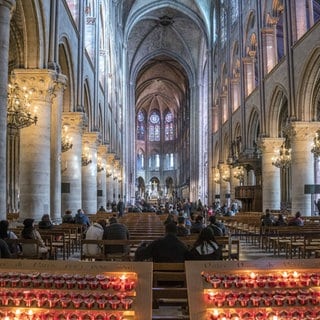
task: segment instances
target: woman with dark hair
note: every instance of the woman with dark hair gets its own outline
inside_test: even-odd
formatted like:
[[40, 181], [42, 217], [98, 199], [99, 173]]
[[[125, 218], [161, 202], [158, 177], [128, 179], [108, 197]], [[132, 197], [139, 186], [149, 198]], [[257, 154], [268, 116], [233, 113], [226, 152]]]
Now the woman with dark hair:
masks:
[[51, 229], [53, 228], [53, 224], [50, 218], [50, 215], [48, 214], [44, 214], [41, 219], [41, 221], [39, 221], [38, 226], [41, 229]]
[[198, 237], [190, 251], [192, 258], [192, 260], [222, 260], [222, 251], [220, 247], [216, 241], [213, 233], [211, 229], [207, 228], [203, 228], [205, 229], [202, 229]]
[[34, 224], [34, 219], [28, 218], [23, 221], [24, 227], [21, 232], [21, 238], [24, 239], [37, 239], [39, 244], [37, 249], [35, 244], [22, 243], [22, 247], [23, 255], [26, 256], [34, 256], [38, 251], [39, 255], [39, 258], [46, 258], [49, 252], [49, 250], [46, 246], [39, 232], [35, 229]]

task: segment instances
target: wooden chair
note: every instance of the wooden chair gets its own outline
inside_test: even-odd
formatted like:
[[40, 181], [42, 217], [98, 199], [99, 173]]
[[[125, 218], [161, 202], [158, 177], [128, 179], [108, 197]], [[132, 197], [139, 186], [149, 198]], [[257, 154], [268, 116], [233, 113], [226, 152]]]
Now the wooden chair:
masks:
[[188, 303], [188, 298], [186, 282], [186, 278], [185, 267], [184, 263], [153, 263], [153, 286], [152, 290], [153, 294], [153, 309], [159, 308], [160, 305], [175, 306], [180, 306], [187, 309]]

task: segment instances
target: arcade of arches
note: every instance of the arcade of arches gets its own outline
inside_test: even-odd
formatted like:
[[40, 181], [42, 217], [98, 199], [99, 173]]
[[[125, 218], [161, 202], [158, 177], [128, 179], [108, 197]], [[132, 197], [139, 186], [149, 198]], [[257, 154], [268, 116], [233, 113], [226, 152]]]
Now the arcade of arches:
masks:
[[263, 1], [221, 0], [134, 0], [0, 0], [0, 67], [2, 74], [0, 81], [0, 214], [3, 219], [10, 212], [19, 212], [19, 220], [30, 216], [38, 220], [45, 213], [50, 213], [53, 220], [59, 221], [66, 208], [74, 212], [79, 208], [90, 214], [110, 202], [122, 199], [129, 205], [137, 201], [162, 202], [188, 199], [210, 205], [216, 201], [227, 204], [236, 199], [246, 211], [288, 208], [308, 216], [317, 212], [313, 202], [318, 198], [320, 142], [317, 135], [320, 125], [320, 0], [267, 0]]

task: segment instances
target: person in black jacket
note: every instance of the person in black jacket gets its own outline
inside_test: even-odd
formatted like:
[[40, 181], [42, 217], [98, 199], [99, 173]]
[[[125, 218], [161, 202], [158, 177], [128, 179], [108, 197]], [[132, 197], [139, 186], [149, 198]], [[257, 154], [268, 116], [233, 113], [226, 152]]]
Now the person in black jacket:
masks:
[[150, 243], [149, 245], [143, 244], [136, 250], [135, 255], [135, 260], [140, 261], [152, 259], [153, 262], [183, 262], [191, 257], [187, 247], [184, 243], [177, 238], [177, 227], [175, 223], [168, 223], [165, 227], [166, 232], [165, 236]]

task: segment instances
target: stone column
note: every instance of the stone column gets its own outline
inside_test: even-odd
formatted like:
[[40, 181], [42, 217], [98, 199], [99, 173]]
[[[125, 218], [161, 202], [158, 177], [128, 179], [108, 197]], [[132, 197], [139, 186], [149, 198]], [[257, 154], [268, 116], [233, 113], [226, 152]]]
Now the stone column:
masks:
[[110, 202], [110, 204], [113, 200], [113, 169], [114, 153], [108, 153], [107, 155], [106, 162], [107, 160], [106, 169], [106, 196], [107, 202]]
[[262, 163], [262, 182], [263, 186], [262, 191], [262, 208], [263, 212], [267, 209], [279, 210], [281, 203], [281, 196], [280, 179], [281, 169], [278, 168], [272, 165], [272, 158], [275, 156], [276, 152], [280, 147], [284, 140], [283, 138], [261, 138]]
[[[230, 199], [226, 198], [226, 194], [230, 194], [230, 178], [231, 180], [230, 173], [230, 169], [229, 165], [224, 164], [220, 164], [219, 166], [220, 176], [220, 195], [221, 205], [226, 204], [227, 204], [228, 207], [230, 203]], [[229, 176], [229, 181], [227, 181], [227, 180], [223, 178], [227, 176]]]
[[255, 87], [255, 71], [254, 58], [250, 57], [247, 57], [243, 58], [244, 71], [245, 89], [245, 95], [246, 97], [249, 96], [254, 89]]
[[[305, 7], [305, 1], [298, 0], [294, 0], [294, 4], [292, 4], [295, 8], [295, 13], [296, 17], [295, 18], [296, 24], [297, 40], [301, 38], [306, 32], [308, 28], [306, 5]], [[289, 9], [288, 7], [287, 10]]]
[[311, 215], [311, 194], [304, 194], [304, 184], [314, 184], [315, 179], [314, 176], [314, 156], [311, 152], [312, 145], [316, 130], [319, 128], [319, 124], [315, 122], [314, 123], [304, 122], [293, 122], [292, 125], [293, 133], [291, 136], [291, 146], [292, 150], [291, 154], [292, 158], [291, 168], [292, 176], [292, 212], [294, 213], [300, 211], [302, 215]]
[[0, 0], [0, 57], [1, 55], [0, 64], [1, 75], [0, 80], [0, 115], [1, 113], [0, 122], [0, 219], [6, 219], [7, 207], [7, 202], [6, 195], [7, 197], [6, 182], [6, 156], [7, 122], [7, 97], [8, 75], [8, 66], [10, 30], [10, 24], [11, 12], [16, 2], [15, 0]]
[[53, 221], [61, 221], [61, 128], [61, 123], [63, 104], [63, 93], [67, 82], [67, 78], [63, 75], [59, 75], [55, 89], [54, 93], [56, 98], [53, 101], [51, 117], [51, 146], [50, 144], [51, 152], [51, 170], [50, 175], [51, 187], [50, 185], [51, 193], [51, 199], [50, 206], [51, 210], [50, 214]]
[[62, 189], [61, 192], [61, 210], [62, 214], [68, 209], [72, 211], [74, 215], [78, 209], [82, 207], [82, 186], [81, 165], [82, 143], [82, 135], [85, 118], [84, 112], [63, 112], [62, 119], [62, 125], [68, 127], [68, 135], [72, 142], [72, 148], [61, 154]]
[[106, 207], [107, 200], [107, 196], [106, 191], [107, 193], [106, 179], [107, 181], [106, 174], [106, 155], [107, 149], [105, 145], [100, 145], [98, 148], [98, 162], [99, 166], [97, 168], [97, 207], [98, 209], [102, 206]]
[[33, 92], [30, 100], [33, 111], [35, 111], [38, 117], [38, 121], [36, 125], [32, 125], [20, 130], [20, 212], [19, 219], [32, 218], [40, 220], [43, 214], [47, 214], [51, 212], [50, 207], [50, 161], [51, 155], [50, 144], [51, 112], [53, 93], [56, 77], [56, 72], [51, 70], [29, 69], [16, 69], [13, 74], [15, 82], [21, 87], [25, 86]]
[[92, 162], [87, 165], [82, 165], [82, 207], [86, 214], [95, 214], [97, 211], [97, 192], [96, 194], [97, 186], [97, 151], [99, 140], [99, 133], [95, 132], [87, 132], [83, 134], [82, 141], [82, 155], [86, 155]]
[[273, 23], [273, 28], [263, 28], [262, 31], [263, 45], [263, 49], [265, 53], [264, 64], [264, 71], [266, 74], [270, 72], [277, 62], [277, 52], [276, 31], [276, 24], [277, 20]]
[[119, 185], [118, 181], [119, 175], [119, 160], [117, 159], [114, 160], [113, 177], [113, 191], [114, 199], [117, 203], [119, 199], [119, 197], [118, 199], [119, 191]]

